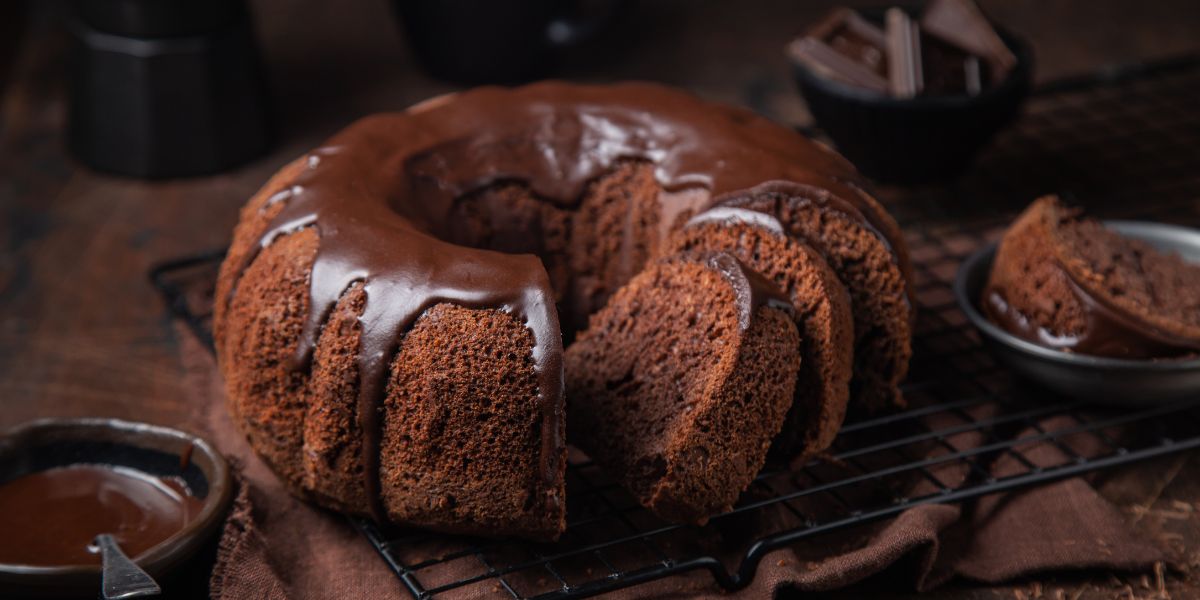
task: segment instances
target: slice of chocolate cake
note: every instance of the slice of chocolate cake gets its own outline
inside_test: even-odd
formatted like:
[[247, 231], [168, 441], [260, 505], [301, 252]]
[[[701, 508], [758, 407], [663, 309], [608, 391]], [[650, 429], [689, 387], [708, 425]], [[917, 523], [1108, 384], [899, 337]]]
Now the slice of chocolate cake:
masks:
[[776, 183], [764, 185], [721, 200], [720, 205], [748, 209], [772, 215], [782, 224], [787, 233], [818, 251], [837, 275], [849, 293], [854, 323], [854, 373], [851, 384], [851, 408], [869, 413], [904, 404], [898, 385], [906, 376], [911, 355], [911, 331], [913, 310], [907, 283], [909, 279], [895, 250], [887, 242], [888, 237], [873, 228], [865, 216], [850, 204], [825, 190], [804, 185]]
[[1143, 242], [1123, 236], [1061, 203], [1055, 196], [1039, 198], [1014, 222], [1001, 241], [982, 300], [983, 310], [991, 320], [1013, 334], [1043, 346], [1090, 355], [1130, 358], [1157, 358], [1194, 354], [1200, 350], [1200, 265], [1188, 263], [1177, 255], [1164, 253]]
[[656, 515], [673, 522], [703, 523], [714, 514], [729, 509], [764, 464], [772, 440], [779, 432], [792, 401], [800, 361], [798, 336], [788, 300], [769, 282], [746, 269], [730, 254], [678, 255], [654, 262], [612, 297], [564, 354], [568, 385], [568, 420], [571, 439]]
[[840, 428], [846, 412], [853, 358], [853, 321], [849, 296], [837, 276], [816, 251], [786, 234], [781, 223], [771, 215], [751, 210], [727, 207], [716, 207], [698, 215], [670, 237], [664, 247], [666, 254], [684, 251], [728, 252], [748, 267], [772, 281], [791, 302], [801, 340], [800, 353], [802, 358], [793, 401], [785, 426], [775, 441], [772, 454], [779, 459], [801, 461], [829, 447]]

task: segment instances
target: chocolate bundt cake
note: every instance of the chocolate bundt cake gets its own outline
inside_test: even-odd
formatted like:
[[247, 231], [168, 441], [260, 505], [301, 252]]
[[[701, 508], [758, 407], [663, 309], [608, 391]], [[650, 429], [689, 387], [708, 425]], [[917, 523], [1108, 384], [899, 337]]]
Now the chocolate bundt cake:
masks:
[[[835, 231], [871, 233], [832, 243], [833, 250], [803, 236], [789, 213], [775, 214], [797, 243], [811, 243], [850, 288], [852, 301], [866, 303], [860, 290], [902, 272], [908, 258], [895, 223], [862, 187], [853, 168], [837, 155], [748, 111], [704, 102], [686, 93], [651, 84], [596, 86], [544, 83], [512, 89], [482, 88], [425, 103], [408, 111], [364, 118], [281, 170], [244, 207], [217, 285], [213, 331], [231, 413], [256, 450], [295, 493], [328, 507], [384, 520], [455, 532], [553, 539], [564, 528], [564, 468], [565, 460], [563, 346], [614, 293], [663, 254], [667, 235], [715, 202], [742, 197], [765, 181], [823, 191], [839, 199]], [[908, 355], [892, 353], [872, 393], [892, 397]], [[890, 270], [879, 281], [855, 274], [854, 251]], [[841, 406], [805, 410], [835, 420]], [[828, 435], [805, 437], [818, 446]]]
[[1084, 354], [1125, 358], [1163, 358], [1200, 353], [1200, 265], [1189, 263], [1177, 255], [1164, 253], [1138, 240], [1127, 238], [1050, 196], [1037, 199], [1013, 224], [1001, 240], [983, 296], [982, 309], [993, 322], [1015, 335], [1043, 346]]
[[771, 182], [724, 198], [718, 205], [749, 209], [773, 215], [790, 235], [817, 250], [834, 270], [850, 294], [855, 333], [852, 393], [856, 406], [866, 412], [874, 412], [904, 403], [897, 387], [906, 375], [912, 352], [911, 341], [915, 301], [910, 287], [911, 269], [906, 247], [892, 221], [866, 218], [858, 206], [826, 189], [790, 182]]
[[643, 505], [662, 518], [675, 522], [704, 523], [708, 517], [729, 508], [758, 472], [791, 404], [800, 360], [800, 339], [791, 314], [791, 300], [772, 284], [728, 254], [683, 254], [656, 261], [615, 294], [605, 307], [591, 317], [589, 328], [565, 351], [571, 440], [624, 484]]
[[849, 296], [833, 271], [816, 251], [788, 236], [779, 222], [771, 215], [739, 208], [716, 207], [700, 214], [670, 236], [664, 247], [667, 253], [694, 251], [728, 252], [752, 270], [773, 282], [790, 302], [801, 340], [801, 362], [789, 415], [782, 430], [775, 440], [775, 455], [801, 461], [828, 447], [842, 424], [847, 406], [853, 357], [853, 325]]

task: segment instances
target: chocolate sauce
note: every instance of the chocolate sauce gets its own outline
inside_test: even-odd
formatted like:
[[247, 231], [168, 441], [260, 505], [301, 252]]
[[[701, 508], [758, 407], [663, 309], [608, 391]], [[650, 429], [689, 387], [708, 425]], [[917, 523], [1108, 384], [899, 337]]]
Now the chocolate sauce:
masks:
[[0, 547], [0, 563], [40, 566], [100, 564], [100, 556], [89, 551], [93, 538], [102, 533], [111, 533], [128, 557], [135, 557], [173, 535], [198, 516], [204, 503], [191, 495], [181, 481], [153, 476], [132, 469], [97, 465], [71, 465], [25, 475], [0, 486], [0, 531], [4, 534]]
[[1077, 283], [1067, 270], [1060, 267], [1084, 312], [1086, 324], [1080, 332], [1057, 333], [1039, 325], [1008, 302], [1002, 289], [992, 286], [985, 288], [982, 305], [985, 314], [991, 321], [1015, 336], [1045, 347], [1086, 355], [1134, 359], [1168, 358], [1193, 353], [1200, 349], [1195, 343], [1163, 332], [1096, 298]]
[[660, 197], [662, 215], [678, 214], [697, 199], [686, 191], [701, 189], [712, 198], [776, 180], [823, 188], [848, 202], [880, 230], [892, 232], [882, 209], [853, 183], [858, 179], [853, 167], [839, 156], [747, 110], [706, 103], [686, 93], [647, 83], [591, 87], [549, 82], [513, 89], [479, 88], [415, 111], [369, 116], [352, 125], [307, 157], [307, 169], [268, 201], [268, 206], [284, 204], [238, 269], [243, 273], [259, 250], [281, 236], [315, 226], [320, 240], [310, 279], [309, 312], [296, 350], [295, 369], [307, 370], [322, 326], [344, 291], [361, 282], [367, 295], [358, 358], [359, 384], [358, 421], [363, 434], [362, 459], [365, 486], [375, 518], [384, 519], [379, 491], [380, 416], [387, 374], [402, 336], [426, 309], [443, 301], [471, 308], [500, 308], [522, 321], [532, 330], [543, 417], [541, 470], [551, 490], [564, 469], [562, 343], [553, 291], [539, 259], [531, 255], [509, 255], [442, 242], [455, 199], [500, 181], [521, 181], [538, 197], [562, 206], [577, 205], [587, 184], [624, 158], [650, 161], [664, 193]]

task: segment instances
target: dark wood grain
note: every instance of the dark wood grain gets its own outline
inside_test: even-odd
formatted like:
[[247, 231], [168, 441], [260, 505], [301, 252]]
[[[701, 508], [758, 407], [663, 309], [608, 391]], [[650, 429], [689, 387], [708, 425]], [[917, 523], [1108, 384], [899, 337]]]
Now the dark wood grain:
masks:
[[[73, 162], [63, 150], [65, 36], [61, 2], [31, 2], [21, 25], [13, 25], [20, 9], [0, 9], [4, 42], [0, 48], [0, 292], [0, 428], [43, 416], [105, 415], [194, 429], [194, 410], [185, 404], [178, 332], [145, 277], [149, 266], [162, 260], [224, 244], [239, 206], [279, 166], [358, 116], [374, 111], [395, 109], [455, 88], [426, 78], [411, 60], [385, 2], [370, 0], [339, 2], [260, 0], [252, 5], [275, 99], [281, 138], [271, 154], [233, 171], [212, 177], [150, 183], [97, 174]], [[785, 41], [830, 7], [829, 2], [677, 2], [641, 2], [616, 31], [562, 56], [558, 75], [580, 80], [649, 79], [683, 86], [711, 98], [751, 105], [780, 120], [796, 124], [807, 120], [780, 51]], [[1094, 69], [1100, 66], [1200, 51], [1200, 6], [1192, 0], [1154, 2], [1005, 0], [984, 3], [997, 20], [1028, 37], [1036, 50], [1040, 80]], [[1165, 543], [1184, 570], [1166, 573], [1166, 589], [1176, 598], [1200, 597], [1200, 588], [1187, 579], [1187, 570], [1200, 564], [1200, 457], [1173, 457], [1107, 475], [1101, 488], [1145, 534]], [[1051, 598], [1114, 598], [1128, 590], [1141, 599], [1157, 595], [1155, 574], [1130, 574], [1082, 573], [994, 588], [958, 583], [929, 598]], [[896, 590], [896, 582], [869, 584], [839, 597], [878, 597]]]

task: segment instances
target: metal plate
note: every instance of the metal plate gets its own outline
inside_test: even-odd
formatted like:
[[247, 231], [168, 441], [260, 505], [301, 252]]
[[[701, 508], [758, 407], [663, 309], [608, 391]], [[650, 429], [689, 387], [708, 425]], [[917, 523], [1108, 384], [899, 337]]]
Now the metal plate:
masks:
[[[993, 324], [978, 309], [980, 296], [991, 268], [997, 245], [993, 243], [975, 253], [961, 265], [953, 290], [960, 307], [974, 326], [979, 329], [989, 350], [1016, 372], [1037, 383], [1064, 395], [1108, 404], [1127, 404], [1166, 403], [1189, 397], [1200, 397], [1200, 358], [1181, 359], [1134, 360], [1075, 354], [1041, 346], [1017, 337]], [[1174, 252], [1190, 262], [1200, 263], [1200, 230], [1157, 223], [1129, 221], [1105, 221], [1107, 226], [1126, 236], [1144, 241], [1164, 251]]]

